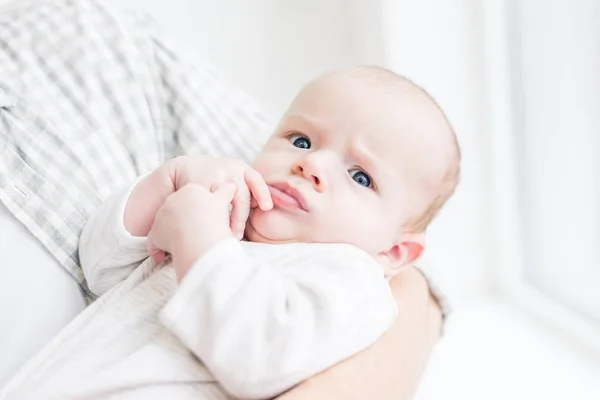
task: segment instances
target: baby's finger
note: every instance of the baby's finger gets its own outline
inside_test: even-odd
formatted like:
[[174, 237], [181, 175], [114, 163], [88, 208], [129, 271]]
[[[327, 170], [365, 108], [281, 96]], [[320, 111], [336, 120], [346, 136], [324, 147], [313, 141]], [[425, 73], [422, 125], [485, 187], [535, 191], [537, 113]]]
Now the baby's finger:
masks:
[[150, 254], [154, 261], [158, 264], [164, 261], [166, 257], [166, 253], [165, 252], [161, 250], [157, 250], [157, 251]]
[[243, 183], [237, 185], [236, 192], [232, 204], [233, 205], [230, 222], [232, 231], [237, 238], [241, 239], [244, 233], [246, 222], [250, 213], [250, 193], [247, 186]]
[[158, 249], [149, 239], [147, 242], [147, 247], [149, 254], [156, 263], [161, 263], [166, 257], [166, 253], [162, 250]]
[[257, 171], [253, 169], [247, 169], [244, 174], [245, 181], [252, 195], [253, 199], [256, 199], [256, 201], [261, 210], [265, 211], [269, 211], [273, 208], [273, 204], [269, 188], [261, 174]]
[[218, 196], [225, 202], [230, 203], [234, 200], [237, 190], [236, 185], [227, 181], [226, 183], [221, 184], [214, 189], [214, 194]]

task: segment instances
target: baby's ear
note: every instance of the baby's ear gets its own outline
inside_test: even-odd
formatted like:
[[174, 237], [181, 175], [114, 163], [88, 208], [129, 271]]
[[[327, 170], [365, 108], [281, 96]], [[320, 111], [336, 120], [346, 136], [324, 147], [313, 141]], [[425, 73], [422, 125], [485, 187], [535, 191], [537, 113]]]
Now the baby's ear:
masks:
[[380, 253], [380, 262], [384, 265], [385, 271], [388, 276], [394, 275], [413, 263], [420, 257], [424, 249], [425, 243], [425, 238], [423, 234], [408, 234], [404, 233], [398, 242], [393, 244], [391, 248]]

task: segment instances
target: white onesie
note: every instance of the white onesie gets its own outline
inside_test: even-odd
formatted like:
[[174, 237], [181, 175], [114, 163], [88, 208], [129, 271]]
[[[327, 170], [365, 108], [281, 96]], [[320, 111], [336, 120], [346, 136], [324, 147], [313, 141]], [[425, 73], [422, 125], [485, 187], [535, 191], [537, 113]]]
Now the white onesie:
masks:
[[141, 399], [227, 399], [231, 396], [250, 399], [271, 398], [289, 389], [309, 377], [367, 347], [389, 328], [396, 315], [396, 305], [382, 268], [373, 258], [358, 248], [344, 244], [317, 244], [297, 243], [277, 245], [225, 240], [212, 247], [195, 263], [179, 286], [169, 261], [156, 265], [147, 255], [145, 238], [132, 238], [123, 225], [124, 209], [132, 187], [110, 198], [88, 221], [80, 242], [81, 261], [90, 288], [102, 296], [82, 313], [21, 370], [0, 393], [0, 399], [107, 399], [112, 398]]

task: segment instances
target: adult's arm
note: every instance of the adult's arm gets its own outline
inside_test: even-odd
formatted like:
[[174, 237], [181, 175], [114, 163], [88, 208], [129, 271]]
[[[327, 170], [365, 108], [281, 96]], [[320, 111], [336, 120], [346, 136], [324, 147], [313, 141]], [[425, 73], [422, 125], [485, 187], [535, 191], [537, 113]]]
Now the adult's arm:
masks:
[[430, 294], [427, 282], [418, 270], [411, 268], [391, 280], [393, 293], [398, 305], [398, 316], [391, 328], [373, 345], [352, 357], [305, 381], [290, 391], [278, 398], [279, 400], [328, 399], [360, 400], [409, 399], [414, 395], [434, 345], [439, 337], [442, 319], [440, 310], [436, 302]]

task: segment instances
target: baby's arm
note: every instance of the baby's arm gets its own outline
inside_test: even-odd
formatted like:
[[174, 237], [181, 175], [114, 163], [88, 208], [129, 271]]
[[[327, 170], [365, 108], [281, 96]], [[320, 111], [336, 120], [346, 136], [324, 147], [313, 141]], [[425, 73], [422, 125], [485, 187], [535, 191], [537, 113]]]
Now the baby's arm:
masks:
[[96, 295], [102, 295], [115, 285], [128, 277], [141, 261], [148, 257], [146, 237], [135, 237], [126, 230], [123, 220], [126, 205], [131, 193], [136, 186], [137, 182], [128, 187], [114, 194], [105, 201], [90, 217], [86, 223], [79, 242], [79, 255], [82, 268], [89, 287]]
[[381, 266], [365, 253], [349, 245], [299, 244], [274, 245], [267, 250], [279, 252], [276, 257], [269, 256], [273, 262], [258, 263], [245, 252], [243, 246], [268, 246], [264, 244], [242, 244], [232, 235], [227, 208], [235, 192], [230, 183], [211, 192], [198, 185], [189, 185], [171, 195], [157, 213], [148, 238], [157, 248], [170, 253], [180, 286], [160, 314], [161, 322], [202, 360], [225, 388], [239, 398], [268, 398], [279, 394], [318, 372], [370, 345], [390, 326], [395, 316], [396, 306]]
[[269, 191], [261, 176], [244, 162], [232, 159], [203, 156], [183, 156], [168, 161], [132, 186], [112, 196], [90, 217], [82, 233], [79, 249], [81, 265], [91, 290], [99, 296], [128, 276], [142, 260], [149, 256], [146, 238], [153, 224], [157, 212], [171, 194], [189, 184], [198, 184], [209, 189], [223, 182], [232, 182], [236, 188], [234, 197], [231, 224], [240, 238], [250, 208], [251, 196], [256, 199], [258, 206], [266, 210], [272, 207]]
[[114, 194], [105, 201], [89, 218], [80, 237], [79, 250], [80, 262], [89, 287], [96, 295], [102, 295], [112, 287], [128, 277], [141, 262], [149, 256], [146, 237], [156, 213], [167, 197], [175, 191], [171, 162], [167, 162], [145, 177], [141, 178], [129, 187]]
[[281, 259], [283, 265], [259, 264], [246, 254], [241, 243], [233, 239], [226, 239], [209, 249], [193, 266], [160, 316], [162, 323], [172, 332], [197, 356], [203, 361], [227, 391], [238, 397], [260, 399], [273, 397], [291, 388], [302, 381], [371, 345], [389, 328], [395, 317], [395, 303], [380, 266], [368, 254], [347, 245], [293, 244]]

